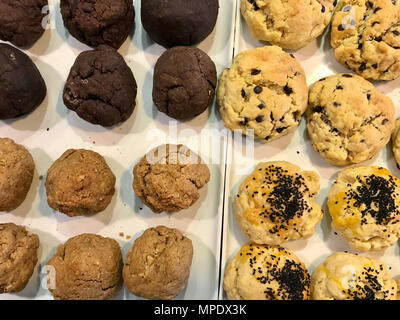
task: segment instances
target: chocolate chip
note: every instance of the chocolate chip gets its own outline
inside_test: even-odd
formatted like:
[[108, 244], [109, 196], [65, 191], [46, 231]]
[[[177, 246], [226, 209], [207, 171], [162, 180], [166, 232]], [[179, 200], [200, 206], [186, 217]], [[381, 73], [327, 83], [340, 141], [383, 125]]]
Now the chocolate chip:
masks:
[[326, 10], [325, 6], [323, 4], [322, 6], [321, 11], [323, 14]]
[[396, 0], [392, 0], [392, 4], [395, 5], [396, 5]]
[[270, 116], [271, 121], [275, 121], [274, 117], [271, 111]]
[[262, 103], [261, 102], [258, 106], [258, 107], [260, 110], [265, 108], [264, 104]]
[[323, 109], [322, 106], [317, 106], [313, 108], [312, 111], [312, 112], [317, 113], [321, 113]]
[[370, 100], [371, 96], [372, 95], [368, 93], [367, 95], [367, 99]]
[[337, 0], [336, 0], [333, 2], [333, 5], [335, 8], [337, 4]]
[[358, 45], [358, 50], [361, 50], [363, 46], [362, 42], [361, 44], [360, 42]]
[[373, 3], [370, 1], [368, 1], [367, 4], [371, 9], [373, 7]]
[[378, 7], [374, 9], [374, 13], [375, 13], [381, 10], [383, 8]]
[[294, 60], [295, 58], [295, 57], [291, 52], [290, 55]]
[[343, 90], [343, 86], [339, 85], [337, 87], [336, 85], [336, 90]]
[[336, 107], [340, 107], [341, 105], [341, 103], [335, 102], [332, 104]]
[[378, 24], [380, 24], [380, 22], [376, 21], [372, 23], [372, 27]]
[[252, 69], [251, 71], [251, 75], [254, 75], [252, 76], [257, 75], [262, 72], [261, 71], [261, 70], [256, 69]]
[[399, 36], [400, 34], [400, 32], [398, 30], [394, 30], [393, 33], [395, 36]]
[[343, 25], [344, 24], [340, 24], [338, 27], [339, 32], [340, 31], [344, 31], [345, 29]]
[[364, 62], [360, 65], [359, 70], [361, 72], [362, 72], [366, 70], [367, 68], [366, 63]]
[[332, 131], [330, 132], [335, 133], [339, 133], [339, 130], [335, 128], [334, 128], [330, 130]]
[[382, 122], [382, 125], [385, 125], [389, 120], [388, 119], [384, 119]]
[[375, 69], [379, 68], [378, 67], [378, 64], [374, 64], [371, 66]]
[[259, 123], [260, 123], [264, 121], [264, 116], [262, 115], [260, 115], [256, 117], [256, 122]]
[[268, 137], [265, 137], [266, 142], [267, 141], [271, 139], [271, 136], [266, 136]]
[[282, 128], [278, 128], [275, 130], [279, 133], [283, 133], [282, 132], [287, 129], [287, 127], [280, 127]]
[[380, 36], [373, 39], [376, 40], [374, 41], [381, 42], [382, 41], [382, 37]]
[[286, 84], [284, 88], [283, 89], [286, 94], [289, 95], [293, 93], [293, 89]]
[[244, 89], [242, 89], [241, 91], [241, 95], [244, 99], [246, 96], [246, 94]]
[[346, 78], [351, 78], [354, 77], [350, 74], [343, 74], [342, 76]]
[[246, 126], [248, 123], [249, 119], [245, 117], [243, 121], [240, 122], [240, 125]]
[[256, 86], [254, 89], [254, 91], [256, 94], [260, 94], [263, 90], [264, 89], [260, 86]]

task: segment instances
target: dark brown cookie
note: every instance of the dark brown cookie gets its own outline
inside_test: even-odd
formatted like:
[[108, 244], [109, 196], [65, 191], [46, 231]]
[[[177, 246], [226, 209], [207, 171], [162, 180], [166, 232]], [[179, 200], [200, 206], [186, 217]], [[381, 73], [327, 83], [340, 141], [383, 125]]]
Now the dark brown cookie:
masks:
[[17, 46], [24, 47], [33, 45], [41, 36], [45, 30], [42, 25], [44, 18], [47, 14], [46, 10], [43, 8], [48, 4], [47, 0], [0, 0], [0, 40], [9, 41]]
[[137, 85], [133, 73], [120, 54], [114, 48], [104, 45], [100, 45], [97, 49], [83, 52], [78, 56], [71, 70], [64, 88], [63, 99], [65, 104], [70, 110], [74, 111], [83, 119], [93, 124], [98, 124], [106, 127], [115, 125], [126, 120], [131, 116], [136, 104]]
[[158, 0], [141, 1], [141, 19], [144, 28], [152, 39], [159, 44], [165, 47], [170, 47], [182, 45], [188, 46], [196, 44], [205, 39], [214, 29], [217, 19], [219, 8], [219, 4], [218, 0], [176, 0], [172, 1]]
[[65, 26], [73, 37], [90, 46], [95, 47], [101, 44], [106, 44], [118, 49], [126, 39], [133, 28], [135, 13], [132, 0], [61, 0], [60, 4], [61, 12]]
[[215, 65], [208, 55], [199, 49], [190, 47], [175, 47], [164, 52], [158, 60], [155, 66], [153, 84], [153, 100], [159, 111], [164, 113], [173, 118], [180, 120], [190, 119], [204, 112], [210, 105], [214, 96], [217, 79], [216, 69]]
[[46, 95], [46, 85], [38, 69], [29, 57], [24, 53], [16, 48], [3, 43], [0, 46], [0, 119], [8, 119], [18, 117], [32, 111], [38, 107], [44, 99]]

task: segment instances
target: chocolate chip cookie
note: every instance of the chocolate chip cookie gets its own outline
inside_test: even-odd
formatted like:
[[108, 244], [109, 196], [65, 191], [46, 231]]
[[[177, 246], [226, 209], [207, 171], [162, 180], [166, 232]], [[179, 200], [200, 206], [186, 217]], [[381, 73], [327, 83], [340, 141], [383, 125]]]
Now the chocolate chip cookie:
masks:
[[41, 36], [44, 33], [46, 25], [45, 17], [48, 13], [46, 7], [48, 3], [47, 0], [0, 0], [0, 39], [4, 41], [8, 41], [19, 47], [25, 47], [33, 45]]
[[141, 1], [141, 20], [144, 28], [152, 40], [161, 45], [167, 48], [177, 46], [190, 46], [198, 43], [205, 39], [214, 29], [217, 19], [219, 8], [219, 0], [176, 0], [172, 1], [156, 0]]
[[379, 92], [371, 83], [359, 76], [352, 74], [338, 74], [320, 80], [311, 86], [309, 96], [309, 105], [306, 114], [308, 132], [315, 150], [328, 162], [334, 165], [341, 166], [362, 162], [371, 158], [376, 154], [388, 143], [395, 124], [395, 111], [393, 103], [390, 98]]
[[212, 101], [214, 96], [217, 80], [217, 74], [215, 65], [208, 55], [200, 49], [189, 47], [178, 46], [170, 49], [162, 54], [155, 65], [153, 83], [153, 100], [159, 111], [160, 111], [175, 119], [182, 120], [193, 118], [202, 113], [208, 108]]
[[30, 113], [40, 105], [46, 96], [46, 86], [40, 72], [30, 58], [26, 54], [14, 47], [0, 42], [0, 119], [9, 119], [18, 117]]
[[64, 88], [63, 96], [63, 100], [68, 109], [74, 111], [83, 119], [93, 124], [109, 127], [127, 120], [133, 112], [136, 105], [137, 85], [134, 75], [122, 56], [113, 48], [105, 45], [104, 45], [102, 45], [93, 50], [82, 52], [77, 58], [71, 70]]
[[105, 44], [118, 49], [126, 39], [132, 30], [134, 23], [135, 11], [131, 0], [61, 0], [60, 4], [62, 17], [66, 27], [72, 36], [91, 47], [96, 47], [101, 44]]
[[293, 56], [283, 51], [279, 46], [267, 46], [242, 52], [235, 57], [231, 67], [223, 72], [219, 80], [217, 92], [217, 98], [220, 114], [227, 128], [231, 130], [239, 130], [243, 133], [265, 142], [271, 141], [289, 133], [296, 129], [307, 106], [308, 90], [305, 73], [302, 67]]
[[332, 13], [335, 7], [337, 1], [333, 0], [259, 0], [241, 0], [241, 12], [247, 23], [255, 39], [268, 42], [286, 49], [296, 50], [302, 48], [322, 34], [326, 27], [330, 22]]
[[337, 9], [332, 20], [331, 43], [335, 51], [335, 57], [342, 64], [367, 79], [380, 80], [393, 80], [400, 76], [400, 0], [376, 0], [372, 1], [364, 0], [344, 0], [339, 2]]
[[400, 167], [400, 119], [397, 119], [395, 123], [395, 128], [392, 135], [392, 149], [394, 156], [394, 158], [398, 166], [399, 169]]

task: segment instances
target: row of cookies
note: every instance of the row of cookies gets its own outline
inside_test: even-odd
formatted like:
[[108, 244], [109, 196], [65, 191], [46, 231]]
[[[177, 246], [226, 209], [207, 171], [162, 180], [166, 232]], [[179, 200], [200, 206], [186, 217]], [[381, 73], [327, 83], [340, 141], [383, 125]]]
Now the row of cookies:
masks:
[[[149, 228], [138, 238], [134, 242], [123, 261], [121, 249], [117, 241], [113, 239], [94, 234], [83, 234], [70, 238], [63, 244], [58, 246], [54, 254], [46, 263], [44, 269], [46, 273], [44, 282], [55, 300], [108, 300], [117, 297], [124, 283], [130, 292], [137, 296], [149, 299], [173, 299], [186, 287], [190, 272], [193, 255], [193, 248], [192, 241], [176, 229], [172, 229], [162, 226], [153, 228]], [[38, 260], [39, 237], [25, 228], [11, 223], [0, 224], [0, 240], [2, 248], [0, 255], [0, 294], [20, 292], [25, 288], [32, 276]]]
[[268, 42], [286, 49], [295, 50], [302, 48], [321, 35], [331, 22], [331, 45], [334, 49], [335, 57], [341, 64], [367, 79], [380, 80], [394, 80], [400, 76], [400, 2], [396, 0], [297, 0], [241, 0], [241, 13], [250, 28], [252, 35], [255, 39]]
[[[199, 156], [183, 145], [162, 145], [152, 150], [141, 159], [135, 166], [133, 170], [133, 188], [137, 196], [155, 213], [168, 212], [174, 212], [189, 208], [199, 199], [199, 190], [210, 181], [210, 172], [208, 166], [202, 162]], [[95, 151], [81, 149], [68, 149], [49, 168], [46, 177], [45, 185], [48, 205], [55, 210], [70, 216], [91, 215], [103, 211], [110, 203], [115, 191], [116, 178], [103, 157]], [[0, 138], [0, 211], [13, 211], [24, 201], [32, 183], [35, 167], [34, 159], [26, 148], [7, 138]]]
[[325, 258], [323, 262], [317, 266], [311, 277], [304, 263], [290, 250], [278, 245], [274, 246], [258, 244], [250, 241], [242, 247], [226, 268], [223, 283], [227, 298], [231, 300], [357, 300], [397, 300], [398, 283], [390, 276], [388, 268], [381, 261], [348, 252], [336, 252]]

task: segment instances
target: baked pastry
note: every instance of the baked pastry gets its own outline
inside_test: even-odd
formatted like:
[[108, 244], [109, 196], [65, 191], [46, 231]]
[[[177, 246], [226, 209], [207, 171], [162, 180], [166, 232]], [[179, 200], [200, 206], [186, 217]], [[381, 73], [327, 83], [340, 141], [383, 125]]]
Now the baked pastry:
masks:
[[0, 293], [13, 293], [21, 291], [25, 288], [31, 277], [38, 260], [37, 253], [39, 246], [39, 237], [35, 234], [28, 232], [25, 227], [16, 225], [12, 223], [8, 223], [0, 225]]
[[77, 216], [94, 214], [105, 210], [109, 204], [115, 192], [115, 186], [116, 178], [102, 156], [94, 151], [81, 149], [69, 149], [62, 154], [60, 158], [55, 161], [48, 171], [45, 184], [48, 205], [55, 210], [70, 216]]
[[14, 47], [4, 43], [0, 43], [0, 120], [9, 119], [18, 117], [29, 113], [37, 108], [42, 102], [46, 95], [46, 86], [40, 72], [30, 58], [26, 54]]
[[323, 214], [321, 207], [315, 200], [320, 187], [318, 173], [302, 170], [298, 167], [288, 162], [281, 161], [279, 162], [265, 162], [259, 163], [251, 174], [243, 181], [234, 200], [236, 220], [243, 233], [254, 242], [261, 244], [277, 245], [292, 240], [309, 238], [314, 234], [316, 225], [321, 221]]
[[305, 265], [301, 262], [297, 256], [288, 249], [278, 246], [261, 245], [250, 242], [241, 248], [241, 249], [228, 265], [225, 270], [224, 279], [224, 289], [229, 300], [310, 300], [310, 276]]
[[60, 4], [61, 12], [64, 24], [72, 36], [91, 47], [97, 47], [98, 45], [105, 44], [118, 49], [126, 39], [132, 30], [134, 24], [135, 12], [133, 4], [131, 0], [61, 0]]
[[128, 119], [133, 112], [136, 105], [137, 85], [134, 75], [122, 56], [112, 47], [105, 45], [101, 45], [94, 50], [82, 52], [77, 58], [70, 71], [63, 93], [63, 101], [67, 108], [75, 112], [83, 119], [93, 124], [109, 127], [115, 125]]
[[351, 69], [365, 78], [377, 80], [392, 80], [400, 77], [400, 2], [397, 0], [376, 0], [372, 1], [362, 0], [343, 0], [338, 3], [337, 9], [333, 17], [331, 30], [331, 44], [334, 49], [336, 59], [347, 68]]
[[327, 202], [329, 211], [332, 218], [332, 227], [336, 230], [338, 234], [344, 238], [353, 249], [358, 251], [381, 250], [386, 248], [395, 244], [400, 236], [400, 180], [387, 169], [379, 167], [370, 167], [364, 166], [346, 169], [340, 172], [336, 181], [329, 193]]
[[241, 0], [241, 12], [249, 27], [254, 38], [263, 41], [267, 41], [274, 45], [287, 49], [296, 50], [302, 48], [322, 34], [326, 27], [330, 22], [332, 13], [337, 2], [332, 0], [268, 0]]
[[204, 52], [197, 48], [178, 46], [165, 51], [160, 57], [157, 62], [154, 69], [153, 86], [153, 100], [158, 110], [177, 120], [184, 120], [193, 118], [202, 113], [208, 108], [213, 100], [217, 81], [217, 74], [215, 65], [208, 55]]
[[52, 282], [48, 280], [48, 288], [55, 300], [110, 300], [116, 297], [122, 288], [122, 273], [123, 263], [121, 250], [118, 242], [113, 239], [93, 234], [81, 234], [70, 239], [62, 245], [58, 246], [56, 251], [52, 258], [47, 262], [46, 266], [50, 272], [48, 272], [48, 277], [52, 275], [55, 276], [54, 288], [50, 286]]
[[294, 57], [276, 46], [268, 46], [245, 51], [237, 55], [234, 59], [231, 67], [225, 70], [220, 77], [217, 92], [217, 98], [220, 114], [227, 128], [231, 130], [239, 130], [243, 133], [265, 142], [271, 141], [289, 133], [297, 128], [303, 114], [307, 107], [308, 89], [304, 70]]
[[8, 138], [0, 138], [0, 211], [11, 211], [17, 208], [24, 201], [31, 186], [35, 168], [35, 164], [31, 155], [27, 149], [21, 145], [17, 144], [12, 140]]
[[311, 282], [311, 294], [313, 300], [396, 300], [397, 286], [396, 282], [391, 277], [385, 265], [378, 260], [346, 252], [336, 252], [328, 257], [325, 261], [318, 266], [312, 275]]
[[156, 0], [141, 1], [141, 19], [143, 27], [146, 31], [151, 39], [157, 43], [167, 48], [177, 46], [190, 46], [198, 43], [205, 39], [213, 30], [216, 24], [219, 8], [219, 0], [176, 0], [172, 1]]
[[186, 287], [190, 272], [193, 254], [193, 248], [192, 241], [186, 237], [177, 229], [172, 229], [162, 226], [147, 229], [138, 239], [137, 238], [127, 254], [123, 271], [123, 277], [125, 285], [132, 294], [148, 299], [167, 300], [174, 299]]
[[362, 162], [372, 158], [389, 142], [391, 134], [394, 128], [395, 118], [395, 109], [391, 99], [378, 91], [371, 83], [357, 75], [345, 74], [338, 74], [319, 80], [311, 86], [309, 94], [309, 106], [306, 112], [308, 134], [311, 139], [314, 149], [329, 163], [338, 166], [343, 166]]
[[392, 135], [392, 149], [394, 156], [394, 158], [399, 168], [400, 168], [400, 125], [400, 119], [397, 119], [395, 123], [395, 128]]
[[25, 47], [33, 45], [41, 36], [44, 33], [46, 25], [43, 25], [43, 21], [46, 14], [45, 8], [48, 4], [48, 0], [25, 0], [21, 1], [9, 0], [0, 0], [0, 40], [9, 41], [15, 45], [21, 47]]
[[210, 179], [210, 171], [206, 164], [203, 164], [201, 158], [184, 145], [174, 145], [168, 144], [157, 147], [144, 156], [135, 166], [133, 170], [134, 179], [133, 184], [134, 193], [155, 213], [167, 212], [170, 213], [186, 209], [193, 205], [200, 197], [199, 191]]

